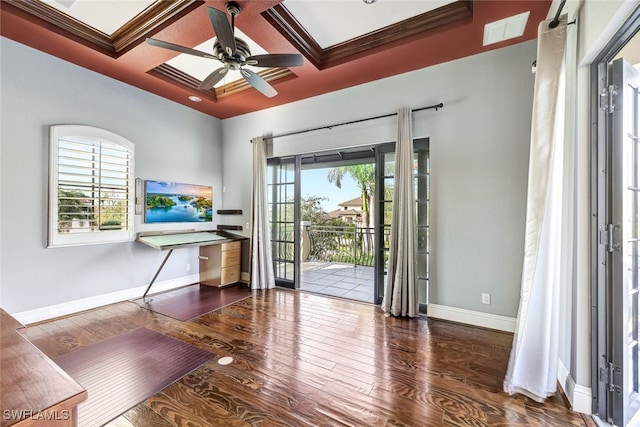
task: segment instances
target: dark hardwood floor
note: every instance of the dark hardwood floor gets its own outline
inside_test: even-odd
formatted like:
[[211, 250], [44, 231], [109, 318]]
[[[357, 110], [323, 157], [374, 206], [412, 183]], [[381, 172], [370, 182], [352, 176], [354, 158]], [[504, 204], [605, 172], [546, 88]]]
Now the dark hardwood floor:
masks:
[[[252, 297], [188, 322], [181, 322], [142, 308], [131, 302], [120, 303], [28, 327], [27, 337], [52, 358], [143, 326], [216, 353], [217, 357], [133, 408], [108, 425], [122, 427], [145, 426], [453, 426], [588, 426], [580, 415], [569, 410], [561, 397], [552, 398], [542, 405], [522, 396], [511, 397], [502, 393], [502, 385], [511, 347], [511, 334], [425, 318], [410, 320], [387, 317], [375, 306], [293, 291], [278, 289], [266, 292], [258, 292]], [[222, 356], [233, 356], [234, 362], [226, 366], [216, 363]]]

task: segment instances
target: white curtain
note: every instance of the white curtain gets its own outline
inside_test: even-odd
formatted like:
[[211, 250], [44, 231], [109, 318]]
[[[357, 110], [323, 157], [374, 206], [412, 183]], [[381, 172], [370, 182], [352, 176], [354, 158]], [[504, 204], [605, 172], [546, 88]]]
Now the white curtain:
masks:
[[411, 109], [403, 108], [398, 111], [398, 133], [395, 158], [394, 193], [389, 248], [389, 258], [383, 299], [381, 306], [386, 315], [415, 317], [418, 313], [418, 301], [415, 266], [416, 254], [416, 210], [414, 190], [413, 161], [413, 147]]
[[538, 46], [531, 134], [523, 266], [520, 303], [515, 334], [508, 368], [504, 383], [504, 391], [510, 394], [519, 393], [526, 395], [537, 401], [541, 401], [556, 392], [559, 351], [560, 309], [560, 296], [564, 287], [572, 286], [563, 269], [563, 263], [572, 256], [572, 246], [562, 242], [563, 230], [563, 219], [563, 201], [572, 198], [571, 189], [564, 181], [567, 177], [565, 173], [563, 163], [572, 159], [563, 159], [564, 147], [564, 55], [566, 40], [566, 14], [557, 27], [550, 30], [547, 20], [541, 23], [538, 30]]
[[275, 288], [275, 282], [272, 258], [271, 243], [268, 220], [267, 175], [266, 148], [266, 141], [261, 137], [252, 138], [253, 150], [253, 175], [252, 200], [252, 257], [251, 280], [251, 290]]

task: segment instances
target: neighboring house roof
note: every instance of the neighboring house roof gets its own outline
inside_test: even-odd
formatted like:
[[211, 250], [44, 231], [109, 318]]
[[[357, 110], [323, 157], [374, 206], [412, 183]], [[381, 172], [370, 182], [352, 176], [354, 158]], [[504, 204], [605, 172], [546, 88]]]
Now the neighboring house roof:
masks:
[[358, 197], [353, 199], [337, 204], [342, 207], [353, 208], [358, 209], [356, 210], [361, 211], [362, 203], [362, 197]]
[[341, 209], [337, 209], [326, 213], [326, 215], [330, 218], [337, 218], [347, 216], [354, 216], [358, 217], [361, 215], [361, 211], [352, 209], [346, 209], [348, 210]]

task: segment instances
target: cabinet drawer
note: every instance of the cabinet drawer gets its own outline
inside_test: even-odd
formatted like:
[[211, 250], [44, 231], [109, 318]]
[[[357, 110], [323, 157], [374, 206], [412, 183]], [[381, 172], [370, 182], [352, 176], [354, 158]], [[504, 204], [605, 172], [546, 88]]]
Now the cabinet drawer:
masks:
[[241, 257], [240, 256], [241, 252], [238, 248], [238, 250], [229, 250], [221, 252], [221, 267], [240, 266]]
[[227, 267], [221, 269], [221, 285], [225, 285], [238, 282], [240, 279], [240, 271], [239, 264], [235, 266]]
[[239, 241], [233, 241], [235, 242], [224, 243], [220, 246], [222, 246], [222, 251], [236, 250], [240, 250], [241, 248], [241, 242]]

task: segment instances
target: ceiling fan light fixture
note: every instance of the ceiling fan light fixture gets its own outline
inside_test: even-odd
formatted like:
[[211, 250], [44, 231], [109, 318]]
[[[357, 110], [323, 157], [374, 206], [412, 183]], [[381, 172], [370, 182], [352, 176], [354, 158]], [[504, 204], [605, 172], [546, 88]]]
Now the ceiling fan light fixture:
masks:
[[[233, 23], [233, 18], [240, 13], [240, 8], [235, 2], [229, 2], [227, 6], [227, 11], [232, 17], [231, 24], [223, 11], [210, 7], [206, 9], [216, 37], [213, 47], [213, 55], [202, 51], [164, 41], [148, 38], [147, 43], [159, 47], [198, 57], [214, 59], [222, 63], [222, 67], [215, 70], [203, 79], [197, 89], [204, 90], [209, 90], [222, 80], [229, 70], [240, 71], [241, 76], [255, 89], [268, 97], [276, 96], [277, 92], [265, 79], [255, 72], [242, 68], [247, 65], [271, 68], [283, 68], [303, 65], [302, 54], [265, 54], [252, 56], [248, 44], [234, 35], [235, 31]], [[190, 97], [193, 102], [200, 102], [200, 99], [196, 100]]]

